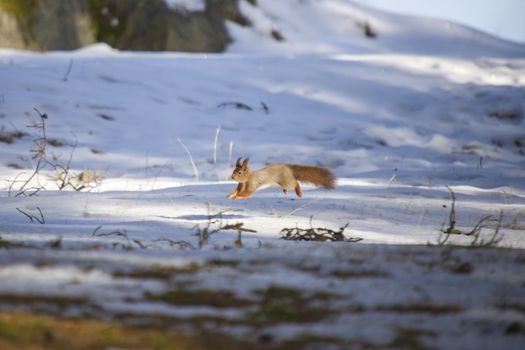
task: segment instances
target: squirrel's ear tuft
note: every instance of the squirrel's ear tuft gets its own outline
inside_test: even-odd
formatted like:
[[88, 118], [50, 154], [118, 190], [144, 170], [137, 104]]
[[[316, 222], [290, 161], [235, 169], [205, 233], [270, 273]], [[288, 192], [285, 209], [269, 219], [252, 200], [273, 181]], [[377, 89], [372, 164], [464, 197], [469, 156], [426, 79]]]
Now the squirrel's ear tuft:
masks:
[[248, 166], [249, 158], [247, 158], [243, 161], [242, 165], [242, 168], [246, 168]]
[[236, 162], [236, 167], [241, 167], [241, 161], [242, 157], [239, 157], [237, 161]]

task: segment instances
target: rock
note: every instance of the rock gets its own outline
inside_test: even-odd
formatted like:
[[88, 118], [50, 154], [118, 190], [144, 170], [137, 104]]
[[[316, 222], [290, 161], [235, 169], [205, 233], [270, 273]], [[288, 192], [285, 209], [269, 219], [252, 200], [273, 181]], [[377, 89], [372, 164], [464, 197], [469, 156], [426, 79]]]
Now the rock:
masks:
[[23, 38], [19, 30], [16, 18], [8, 13], [0, 12], [0, 47], [7, 47], [21, 49], [25, 47]]
[[222, 19], [210, 11], [208, 7], [203, 11], [186, 12], [182, 10], [177, 11], [169, 10], [163, 0], [145, 0], [140, 2], [128, 18], [124, 18], [124, 29], [121, 36], [115, 41], [115, 47], [119, 49], [140, 50], [150, 50], [157, 51], [164, 50], [194, 52], [218, 52], [223, 51], [230, 40]]
[[88, 8], [84, 0], [57, 1], [51, 0], [39, 0], [27, 1], [5, 0], [0, 3], [0, 26], [1, 30], [0, 41], [0, 46], [34, 50], [53, 50], [77, 48], [94, 42]]
[[6, 47], [36, 50], [59, 50], [74, 49], [97, 42], [105, 42], [117, 49], [126, 50], [205, 52], [219, 52], [225, 50], [230, 40], [224, 21], [229, 20], [248, 26], [249, 21], [240, 13], [237, 0], [206, 0], [204, 9], [199, 11], [188, 11], [183, 8], [169, 8], [163, 0], [138, 0], [134, 1], [116, 0], [72, 0], [66, 1], [44, 0], [0, 0], [0, 47]]
[[41, 0], [34, 10], [33, 19], [33, 23], [31, 30], [38, 49], [41, 50], [65, 50], [78, 48], [95, 42], [90, 17], [89, 10], [84, 0], [54, 1], [56, 0]]

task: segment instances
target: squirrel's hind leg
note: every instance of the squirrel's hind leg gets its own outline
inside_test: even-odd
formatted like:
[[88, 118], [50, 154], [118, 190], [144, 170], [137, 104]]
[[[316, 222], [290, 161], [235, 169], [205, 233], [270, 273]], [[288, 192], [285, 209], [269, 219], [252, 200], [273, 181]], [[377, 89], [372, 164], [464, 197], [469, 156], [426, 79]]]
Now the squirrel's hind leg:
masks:
[[288, 189], [287, 188], [283, 188], [283, 192], [286, 196], [288, 193]]
[[302, 197], [302, 193], [301, 188], [299, 183], [298, 181], [295, 187], [295, 191], [298, 197]]

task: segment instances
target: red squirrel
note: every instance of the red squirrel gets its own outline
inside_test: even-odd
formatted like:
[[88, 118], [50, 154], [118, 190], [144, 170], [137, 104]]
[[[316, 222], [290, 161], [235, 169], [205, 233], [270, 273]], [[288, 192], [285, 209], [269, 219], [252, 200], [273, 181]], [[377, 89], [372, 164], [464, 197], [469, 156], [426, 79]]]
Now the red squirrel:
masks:
[[287, 194], [289, 189], [294, 188], [297, 196], [302, 198], [302, 193], [299, 181], [313, 184], [328, 189], [335, 189], [336, 176], [327, 168], [315, 166], [287, 164], [273, 164], [255, 171], [251, 171], [248, 166], [249, 159], [247, 158], [241, 163], [242, 157], [236, 161], [236, 166], [232, 173], [231, 178], [239, 183], [236, 189], [227, 196], [227, 199], [231, 199], [235, 200], [251, 197], [261, 186], [270, 185], [276, 185], [282, 188], [285, 195]]

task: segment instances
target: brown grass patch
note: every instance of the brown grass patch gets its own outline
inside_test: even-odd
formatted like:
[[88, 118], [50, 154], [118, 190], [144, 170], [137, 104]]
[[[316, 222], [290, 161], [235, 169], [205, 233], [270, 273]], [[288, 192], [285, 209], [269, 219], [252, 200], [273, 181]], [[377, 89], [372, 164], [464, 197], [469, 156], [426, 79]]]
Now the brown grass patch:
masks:
[[20, 313], [0, 313], [0, 349], [39, 349], [70, 350], [122, 348], [131, 349], [208, 349], [204, 341], [195, 337], [180, 335], [170, 331], [162, 331], [151, 329], [125, 326], [104, 321], [85, 319], [69, 319]]
[[452, 304], [448, 305], [448, 304], [443, 305], [435, 304], [408, 304], [406, 305], [383, 305], [375, 307], [375, 311], [383, 312], [404, 313], [420, 313], [436, 315], [448, 314], [461, 312], [463, 310], [460, 305]]
[[17, 140], [23, 137], [29, 135], [25, 132], [16, 130], [8, 132], [7, 132], [2, 129], [0, 131], [0, 142], [8, 144], [12, 144], [13, 143]]
[[253, 301], [248, 300], [237, 297], [233, 292], [223, 290], [187, 289], [182, 288], [180, 289], [174, 289], [159, 294], [145, 293], [146, 300], [163, 302], [171, 305], [180, 306], [207, 306], [219, 308], [235, 308], [253, 305]]
[[169, 281], [176, 275], [185, 275], [197, 273], [201, 267], [195, 263], [191, 263], [185, 266], [163, 266], [153, 267], [145, 269], [141, 269], [126, 271], [121, 270], [113, 272], [113, 276], [117, 278], [147, 279], [154, 279], [158, 280]]

